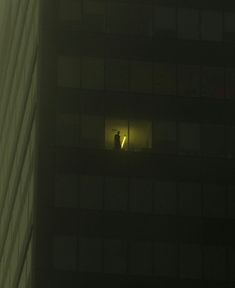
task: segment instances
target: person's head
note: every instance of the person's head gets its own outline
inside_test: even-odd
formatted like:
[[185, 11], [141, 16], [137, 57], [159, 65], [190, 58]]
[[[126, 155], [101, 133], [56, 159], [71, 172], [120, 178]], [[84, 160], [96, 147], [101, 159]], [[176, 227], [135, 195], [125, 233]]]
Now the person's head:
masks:
[[117, 134], [120, 135], [120, 131], [117, 131]]

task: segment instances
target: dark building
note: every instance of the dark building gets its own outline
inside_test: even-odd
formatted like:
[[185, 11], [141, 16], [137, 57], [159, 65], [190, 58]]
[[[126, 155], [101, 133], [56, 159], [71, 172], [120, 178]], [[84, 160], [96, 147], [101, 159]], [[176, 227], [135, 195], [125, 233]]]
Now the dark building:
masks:
[[[13, 243], [22, 228], [15, 232], [5, 232], [4, 223], [21, 214], [8, 205], [10, 194], [0, 204], [6, 211], [8, 219], [1, 217], [0, 278], [1, 287], [139, 287], [234, 287], [235, 277], [235, 100], [235, 1], [203, 0], [42, 0], [40, 8], [39, 45], [37, 57], [39, 76], [36, 81], [39, 97], [33, 102], [37, 122], [32, 150], [33, 164], [29, 170], [36, 176], [35, 189], [31, 189], [29, 195], [36, 195], [33, 217], [29, 225], [32, 244], [25, 245], [31, 249], [32, 257], [27, 260], [27, 249], [18, 248], [23, 260], [8, 260], [12, 246], [5, 239], [9, 233]], [[8, 145], [5, 139], [11, 140], [13, 136], [4, 133], [16, 131], [8, 128], [9, 119], [1, 113], [1, 159], [6, 158], [4, 168], [12, 152], [7, 150]], [[10, 272], [9, 265], [26, 261], [26, 272]], [[2, 183], [7, 179], [5, 169], [1, 169], [1, 196], [9, 194]], [[5, 112], [7, 105], [2, 100], [0, 110]], [[26, 122], [30, 125], [35, 122], [29, 117]], [[26, 203], [16, 190], [22, 205]], [[12, 282], [11, 275], [16, 275], [17, 282]], [[1, 76], [7, 71], [1, 68]]]

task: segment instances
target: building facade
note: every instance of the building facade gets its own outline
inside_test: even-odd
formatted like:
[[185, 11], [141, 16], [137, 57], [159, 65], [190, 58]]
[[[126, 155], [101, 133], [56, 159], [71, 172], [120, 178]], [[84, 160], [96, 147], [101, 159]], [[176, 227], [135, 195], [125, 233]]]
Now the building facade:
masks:
[[[32, 115], [25, 120], [27, 125], [35, 125], [33, 119], [38, 119], [37, 138], [35, 142], [29, 140], [30, 160], [20, 160], [20, 163], [32, 163], [25, 174], [19, 177], [28, 188], [10, 189], [20, 198], [13, 201], [7, 185], [14, 184], [14, 173], [25, 173], [14, 161], [15, 172], [10, 165], [13, 153], [9, 149], [20, 146], [16, 130], [24, 139], [35, 139], [35, 135], [18, 128], [20, 121], [8, 121], [18, 105], [14, 105], [21, 90], [21, 95], [28, 95], [25, 90], [15, 88], [14, 97], [7, 97], [14, 85], [22, 84], [20, 78], [7, 76], [8, 58], [2, 56], [1, 83], [6, 83], [1, 101], [1, 157], [4, 169], [1, 169], [1, 287], [28, 287], [18, 282], [31, 277], [35, 287], [234, 287], [235, 275], [235, 6], [232, 0], [40, 0], [39, 48], [33, 65], [38, 73], [39, 101], [35, 102], [36, 92], [33, 95], [29, 108], [32, 113], [20, 112], [19, 115]], [[15, 235], [20, 235], [21, 227], [14, 228], [15, 217], [20, 221], [20, 211], [11, 207], [32, 202], [33, 171], [37, 171], [34, 220], [22, 220], [28, 232], [27, 245], [22, 249], [19, 243], [17, 251], [34, 251], [32, 266], [30, 253], [14, 261]], [[30, 272], [16, 273], [15, 266], [9, 263], [28, 263], [20, 271], [34, 271], [32, 278]], [[35, 240], [32, 250], [29, 242], [32, 234]], [[115, 148], [115, 139], [119, 141], [120, 149]], [[8, 48], [9, 59], [15, 59]], [[35, 74], [19, 73], [18, 76]], [[20, 11], [28, 11], [23, 5]], [[38, 43], [27, 39], [26, 43]], [[15, 125], [13, 130], [8, 125]]]
[[0, 102], [0, 159], [1, 163], [0, 174], [0, 286], [5, 288], [16, 287], [31, 287], [33, 271], [32, 266], [33, 250], [34, 220], [34, 200], [36, 172], [36, 114], [37, 100], [38, 40], [38, 1], [34, 0], [23, 0], [15, 1], [1, 1], [0, 6], [0, 41], [1, 45], [0, 58], [0, 85], [1, 89]]
[[[45, 37], [45, 61], [43, 70], [44, 84], [42, 112], [44, 123], [41, 132], [44, 136], [42, 155], [39, 202], [42, 207], [41, 223], [40, 264], [38, 277], [45, 287], [93, 287], [149, 287], [178, 285], [182, 287], [232, 287], [234, 283], [235, 252], [234, 247], [234, 124], [234, 65], [235, 5], [230, 1], [179, 1], [175, 0], [145, 1], [60, 0], [50, 4], [52, 13], [48, 13]], [[114, 150], [114, 135], [120, 130], [120, 151]]]

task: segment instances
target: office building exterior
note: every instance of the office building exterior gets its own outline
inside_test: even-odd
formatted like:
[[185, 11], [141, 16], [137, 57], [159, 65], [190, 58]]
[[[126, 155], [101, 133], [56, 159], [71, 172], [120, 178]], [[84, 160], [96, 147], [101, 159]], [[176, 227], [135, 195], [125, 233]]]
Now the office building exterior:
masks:
[[[235, 187], [234, 168], [235, 120], [234, 116], [235, 76], [235, 6], [232, 1], [136, 0], [49, 0], [41, 1], [38, 57], [39, 69], [38, 87], [39, 91], [38, 102], [32, 102], [38, 114], [37, 137], [34, 146], [38, 160], [34, 162], [36, 174], [36, 195], [34, 219], [33, 266], [33, 284], [37, 287], [169, 287], [173, 286], [190, 287], [233, 287], [235, 279], [235, 233]], [[114, 137], [120, 132], [120, 151], [114, 148]], [[4, 275], [2, 281], [11, 281], [12, 277]], [[7, 179], [4, 170], [1, 175], [2, 179]], [[7, 213], [14, 210], [5, 205]], [[1, 269], [6, 269], [1, 261]], [[34, 123], [30, 117], [28, 123]]]

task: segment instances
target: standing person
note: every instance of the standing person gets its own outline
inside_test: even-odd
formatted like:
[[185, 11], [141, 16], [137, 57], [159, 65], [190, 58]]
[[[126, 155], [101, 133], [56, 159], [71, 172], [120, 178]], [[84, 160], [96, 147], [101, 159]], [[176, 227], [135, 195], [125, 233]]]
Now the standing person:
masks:
[[118, 132], [114, 135], [114, 149], [117, 150], [121, 150], [120, 134], [120, 131], [116, 131]]

